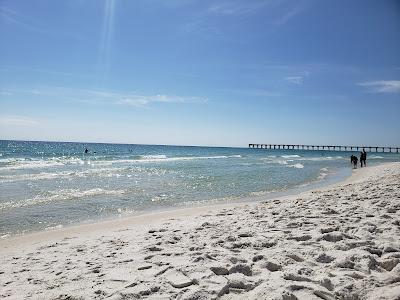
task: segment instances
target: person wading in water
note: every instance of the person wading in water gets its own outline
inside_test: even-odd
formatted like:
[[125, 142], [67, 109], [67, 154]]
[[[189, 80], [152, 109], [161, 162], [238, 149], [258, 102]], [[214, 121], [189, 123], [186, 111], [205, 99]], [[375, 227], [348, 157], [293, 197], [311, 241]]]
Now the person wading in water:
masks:
[[351, 163], [352, 163], [354, 168], [357, 168], [358, 158], [356, 156], [352, 155], [351, 156]]
[[365, 150], [364, 148], [360, 154], [360, 164], [362, 168], [363, 166], [366, 167], [366, 162], [367, 154]]

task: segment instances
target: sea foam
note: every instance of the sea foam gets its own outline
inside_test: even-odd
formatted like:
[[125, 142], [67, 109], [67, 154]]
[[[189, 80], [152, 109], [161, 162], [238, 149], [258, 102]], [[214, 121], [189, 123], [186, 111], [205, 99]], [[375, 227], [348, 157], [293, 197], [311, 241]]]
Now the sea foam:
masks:
[[2, 210], [37, 205], [53, 202], [70, 200], [93, 196], [106, 195], [121, 195], [125, 193], [125, 190], [105, 190], [101, 188], [94, 188], [89, 190], [71, 189], [65, 189], [47, 192], [46, 195], [39, 195], [33, 198], [18, 200], [11, 201], [0, 203], [0, 211]]
[[300, 163], [297, 163], [293, 165], [288, 165], [288, 167], [290, 167], [300, 169], [304, 168], [304, 165]]
[[299, 158], [302, 156], [298, 155], [283, 155], [280, 157], [285, 158]]

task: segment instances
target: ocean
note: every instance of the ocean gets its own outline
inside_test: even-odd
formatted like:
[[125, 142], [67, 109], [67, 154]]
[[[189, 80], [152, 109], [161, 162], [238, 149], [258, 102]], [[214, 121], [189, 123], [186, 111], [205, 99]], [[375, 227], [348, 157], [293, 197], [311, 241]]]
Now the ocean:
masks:
[[[0, 141], [0, 237], [6, 237], [10, 235], [65, 226], [85, 222], [89, 222], [147, 212], [214, 203], [238, 202], [265, 199], [297, 189], [305, 189], [340, 179], [351, 174], [350, 155], [355, 152], [257, 149], [150, 145], [52, 142], [12, 141]], [[368, 153], [367, 165], [400, 160], [400, 155], [395, 153]]]

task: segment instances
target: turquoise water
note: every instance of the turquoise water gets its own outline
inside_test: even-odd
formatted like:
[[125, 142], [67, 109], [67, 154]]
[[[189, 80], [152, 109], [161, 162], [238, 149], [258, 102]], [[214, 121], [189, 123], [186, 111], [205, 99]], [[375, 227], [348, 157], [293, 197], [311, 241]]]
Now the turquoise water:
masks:
[[[262, 197], [274, 192], [279, 192], [324, 181], [331, 176], [346, 169], [350, 173], [349, 157], [352, 152], [285, 150], [273, 150], [259, 149], [171, 146], [70, 143], [10, 141], [0, 141], [0, 236], [42, 229], [63, 225], [148, 211], [194, 205], [216, 201], [234, 201], [251, 197]], [[389, 161], [399, 161], [399, 154], [392, 153], [368, 153], [368, 164], [374, 164]], [[84, 153], [86, 147], [90, 152]]]

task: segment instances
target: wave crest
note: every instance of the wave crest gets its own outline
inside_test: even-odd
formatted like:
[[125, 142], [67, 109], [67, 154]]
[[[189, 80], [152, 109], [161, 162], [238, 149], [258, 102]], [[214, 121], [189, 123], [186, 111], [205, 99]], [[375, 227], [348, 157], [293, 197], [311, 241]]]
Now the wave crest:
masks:
[[95, 188], [87, 190], [82, 191], [79, 189], [66, 189], [55, 191], [47, 192], [46, 195], [39, 195], [33, 198], [26, 199], [22, 200], [12, 201], [0, 203], [0, 211], [7, 209], [18, 208], [30, 206], [43, 204], [52, 202], [63, 201], [82, 198], [86, 197], [104, 195], [121, 195], [126, 192], [123, 190], [106, 190], [99, 188]]

